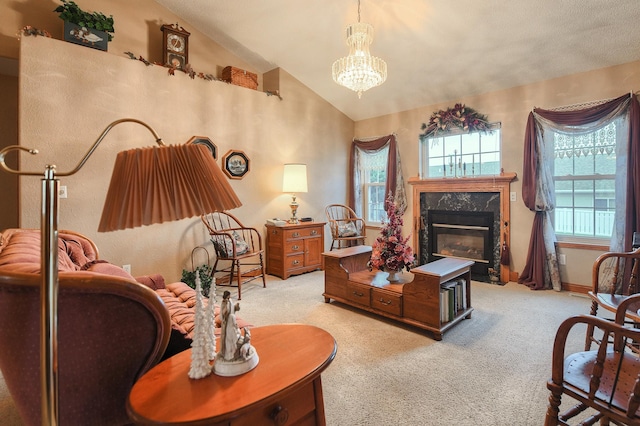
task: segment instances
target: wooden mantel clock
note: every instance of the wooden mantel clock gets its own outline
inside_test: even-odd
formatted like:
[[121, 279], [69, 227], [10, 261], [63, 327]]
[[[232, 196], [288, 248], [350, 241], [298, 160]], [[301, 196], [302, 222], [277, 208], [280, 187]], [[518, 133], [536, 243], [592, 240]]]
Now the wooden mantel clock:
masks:
[[172, 25], [166, 24], [161, 27], [163, 34], [163, 63], [177, 69], [184, 70], [186, 64], [188, 64], [188, 38], [191, 34], [177, 24]]

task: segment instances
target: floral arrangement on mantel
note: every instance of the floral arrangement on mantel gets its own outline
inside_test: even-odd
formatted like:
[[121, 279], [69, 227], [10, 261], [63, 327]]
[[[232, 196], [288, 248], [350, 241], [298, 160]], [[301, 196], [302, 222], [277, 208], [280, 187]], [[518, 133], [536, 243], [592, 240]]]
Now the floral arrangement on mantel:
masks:
[[387, 220], [382, 222], [381, 234], [377, 238], [372, 247], [372, 254], [368, 266], [370, 270], [376, 268], [382, 271], [399, 272], [403, 269], [409, 271], [414, 261], [414, 255], [411, 247], [407, 245], [410, 235], [405, 238], [402, 235], [402, 228], [403, 224], [402, 213], [395, 202], [393, 195], [390, 193], [385, 202], [385, 208], [388, 216]]
[[472, 108], [467, 107], [463, 104], [457, 103], [454, 107], [434, 112], [431, 116], [428, 124], [423, 123], [420, 129], [425, 132], [420, 135], [423, 137], [431, 137], [435, 136], [440, 132], [447, 133], [457, 129], [470, 132], [476, 131], [491, 132], [490, 125], [486, 116], [479, 113]]

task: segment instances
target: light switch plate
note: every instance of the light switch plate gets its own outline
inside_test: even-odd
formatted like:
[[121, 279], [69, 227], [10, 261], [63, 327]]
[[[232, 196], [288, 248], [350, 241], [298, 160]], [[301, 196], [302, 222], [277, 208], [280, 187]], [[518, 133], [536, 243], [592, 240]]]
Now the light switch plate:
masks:
[[517, 192], [514, 191], [510, 192], [510, 200], [511, 202], [515, 202], [517, 199], [516, 193]]

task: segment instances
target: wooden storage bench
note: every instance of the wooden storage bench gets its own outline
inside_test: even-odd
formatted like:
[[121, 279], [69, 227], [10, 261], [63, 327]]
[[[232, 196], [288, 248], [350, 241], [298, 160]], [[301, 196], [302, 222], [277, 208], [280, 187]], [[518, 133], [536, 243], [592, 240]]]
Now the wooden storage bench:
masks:
[[[356, 246], [323, 253], [325, 270], [325, 289], [323, 296], [328, 304], [331, 299], [389, 318], [427, 330], [433, 333], [436, 340], [441, 340], [444, 332], [462, 320], [471, 317], [470, 269], [474, 262], [455, 258], [444, 258], [413, 269], [408, 273], [403, 273], [400, 282], [390, 284], [387, 280], [388, 273], [379, 271], [368, 271], [367, 264], [371, 255], [371, 246]], [[441, 293], [447, 285], [457, 281], [461, 283], [457, 285], [461, 292], [457, 297], [459, 303], [454, 305], [450, 318], [443, 318], [442, 313], [447, 307], [441, 298]]]

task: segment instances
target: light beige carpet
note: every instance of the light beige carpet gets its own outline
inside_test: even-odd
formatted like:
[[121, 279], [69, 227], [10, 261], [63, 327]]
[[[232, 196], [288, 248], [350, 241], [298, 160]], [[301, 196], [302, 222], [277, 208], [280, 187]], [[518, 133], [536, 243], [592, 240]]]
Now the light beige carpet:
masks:
[[[337, 357], [322, 375], [327, 424], [333, 426], [376, 425], [474, 425], [535, 426], [543, 424], [548, 398], [546, 382], [549, 377], [552, 346], [556, 330], [562, 320], [572, 315], [589, 313], [589, 302], [587, 298], [565, 292], [541, 291], [535, 292], [515, 282], [502, 286], [472, 282], [471, 298], [474, 311], [471, 318], [460, 323], [448, 331], [441, 342], [434, 341], [428, 333], [336, 303], [326, 304], [322, 296], [324, 275], [322, 270], [283, 280], [269, 276], [266, 289], [256, 282], [243, 286], [240, 316], [258, 326], [281, 323], [305, 323], [322, 327], [333, 335], [338, 345]], [[4, 384], [0, 380], [0, 425], [20, 425], [19, 419]], [[584, 329], [571, 338], [570, 351], [578, 351], [583, 346]]]

